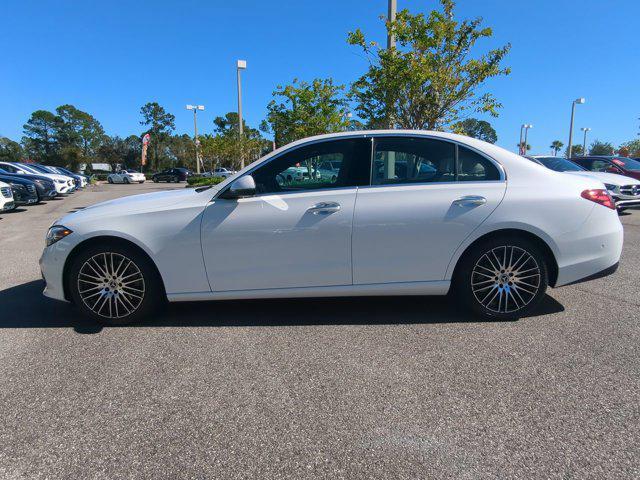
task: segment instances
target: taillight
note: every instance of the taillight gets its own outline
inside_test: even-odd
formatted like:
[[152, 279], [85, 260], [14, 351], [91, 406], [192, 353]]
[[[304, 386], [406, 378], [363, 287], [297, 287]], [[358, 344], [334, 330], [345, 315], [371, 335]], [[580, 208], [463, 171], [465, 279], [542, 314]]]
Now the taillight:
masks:
[[581, 193], [581, 197], [599, 204], [614, 210], [616, 209], [614, 201], [610, 195], [607, 190], [601, 189], [589, 189], [585, 190]]

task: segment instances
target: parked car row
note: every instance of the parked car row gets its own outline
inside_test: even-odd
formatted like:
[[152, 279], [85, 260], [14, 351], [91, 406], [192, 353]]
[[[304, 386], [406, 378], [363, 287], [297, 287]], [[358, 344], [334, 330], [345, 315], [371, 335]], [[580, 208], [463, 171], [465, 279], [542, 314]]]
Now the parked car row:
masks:
[[640, 207], [640, 161], [624, 157], [610, 156], [593, 156], [575, 157], [570, 160], [561, 157], [543, 156], [529, 156], [527, 158], [554, 171], [587, 177], [594, 178], [602, 182], [615, 202], [616, 209], [620, 212], [633, 207]]
[[31, 205], [60, 196], [66, 195], [85, 187], [89, 181], [88, 177], [74, 173], [62, 167], [49, 166], [32, 163], [8, 162], [0, 162], [0, 211], [9, 211], [21, 206]]

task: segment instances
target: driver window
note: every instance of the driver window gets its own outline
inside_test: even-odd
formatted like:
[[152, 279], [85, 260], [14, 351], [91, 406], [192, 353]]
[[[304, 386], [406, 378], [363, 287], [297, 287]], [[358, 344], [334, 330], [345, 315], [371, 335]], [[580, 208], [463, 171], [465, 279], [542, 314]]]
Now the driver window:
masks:
[[256, 184], [256, 191], [258, 195], [348, 187], [368, 184], [369, 170], [370, 140], [359, 138], [353, 139], [335, 140], [308, 145], [283, 154], [277, 158], [255, 170], [252, 174]]

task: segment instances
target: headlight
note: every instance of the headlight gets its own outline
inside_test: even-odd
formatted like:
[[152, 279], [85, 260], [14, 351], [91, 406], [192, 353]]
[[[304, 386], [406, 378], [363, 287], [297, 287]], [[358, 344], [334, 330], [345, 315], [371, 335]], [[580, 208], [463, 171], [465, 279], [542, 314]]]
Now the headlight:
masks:
[[63, 226], [57, 225], [53, 225], [55, 226], [50, 227], [47, 233], [45, 242], [47, 247], [50, 246], [73, 232], [69, 229]]
[[57, 179], [55, 179], [55, 182], [60, 184], [64, 184], [66, 183], [65, 180]]
[[617, 193], [619, 186], [611, 184], [606, 184], [605, 182], [605, 186], [608, 191], [612, 192]]

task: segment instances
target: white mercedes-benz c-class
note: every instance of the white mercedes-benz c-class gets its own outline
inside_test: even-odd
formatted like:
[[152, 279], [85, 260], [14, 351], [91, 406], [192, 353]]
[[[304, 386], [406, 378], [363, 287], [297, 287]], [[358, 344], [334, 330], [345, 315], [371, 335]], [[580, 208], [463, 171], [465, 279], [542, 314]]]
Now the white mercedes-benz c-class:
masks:
[[[424, 131], [365, 131], [325, 135], [301, 140], [268, 154], [217, 186], [143, 194], [101, 203], [58, 219], [48, 231], [41, 263], [47, 297], [73, 302], [82, 312], [104, 323], [118, 324], [141, 320], [167, 299], [172, 302], [229, 299], [374, 295], [445, 295], [450, 291], [475, 313], [498, 319], [515, 319], [532, 311], [550, 286], [566, 285], [614, 271], [621, 255], [623, 230], [612, 199], [602, 183], [592, 178], [560, 174], [489, 143], [458, 135]], [[326, 161], [335, 166], [336, 176], [312, 175]], [[290, 179], [281, 174], [291, 168], [308, 168], [308, 175]]]

